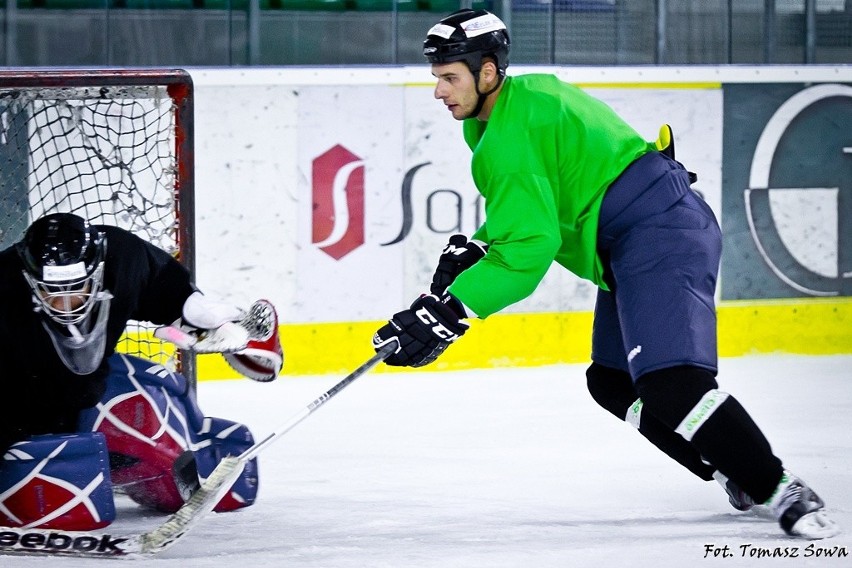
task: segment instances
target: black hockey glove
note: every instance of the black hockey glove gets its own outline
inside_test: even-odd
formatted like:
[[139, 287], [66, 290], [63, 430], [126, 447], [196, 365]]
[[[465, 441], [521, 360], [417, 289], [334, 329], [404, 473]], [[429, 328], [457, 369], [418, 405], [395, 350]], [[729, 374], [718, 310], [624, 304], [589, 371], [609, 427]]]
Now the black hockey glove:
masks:
[[396, 342], [397, 346], [396, 351], [385, 359], [385, 363], [392, 366], [401, 366], [420, 367], [432, 362], [453, 342], [463, 335], [470, 325], [459, 317], [464, 310], [457, 300], [448, 295], [440, 299], [433, 295], [424, 295], [415, 301], [409, 309], [396, 313], [390, 321], [376, 332], [372, 340], [373, 347], [378, 351], [381, 347], [391, 342]]
[[447, 288], [451, 285], [458, 275], [472, 266], [486, 254], [488, 245], [480, 241], [469, 240], [462, 234], [456, 234], [451, 236], [440, 257], [437, 268], [433, 276], [430, 288], [431, 293], [440, 297], [446, 293]]

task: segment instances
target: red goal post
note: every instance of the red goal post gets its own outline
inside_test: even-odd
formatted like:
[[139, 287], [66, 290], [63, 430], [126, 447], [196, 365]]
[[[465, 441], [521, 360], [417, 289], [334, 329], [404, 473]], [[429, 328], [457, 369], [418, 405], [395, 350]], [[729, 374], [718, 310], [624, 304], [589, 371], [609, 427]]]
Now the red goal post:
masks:
[[[194, 275], [195, 269], [194, 214], [193, 84], [190, 75], [182, 69], [39, 69], [0, 69], [0, 250], [18, 240], [33, 220], [47, 213], [72, 212], [98, 223], [124, 227], [176, 256]], [[117, 349], [180, 369], [194, 386], [196, 379], [195, 358], [186, 352], [178, 354], [151, 335], [150, 325], [131, 321]]]

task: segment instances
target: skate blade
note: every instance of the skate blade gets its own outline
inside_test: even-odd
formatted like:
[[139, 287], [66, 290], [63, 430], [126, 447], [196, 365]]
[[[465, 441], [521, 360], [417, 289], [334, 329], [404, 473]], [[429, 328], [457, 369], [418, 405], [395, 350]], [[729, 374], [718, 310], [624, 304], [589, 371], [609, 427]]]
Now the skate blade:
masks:
[[817, 510], [802, 516], [793, 526], [791, 530], [791, 535], [810, 540], [815, 540], [829, 538], [836, 536], [841, 532], [839, 525], [829, 518], [823, 510]]

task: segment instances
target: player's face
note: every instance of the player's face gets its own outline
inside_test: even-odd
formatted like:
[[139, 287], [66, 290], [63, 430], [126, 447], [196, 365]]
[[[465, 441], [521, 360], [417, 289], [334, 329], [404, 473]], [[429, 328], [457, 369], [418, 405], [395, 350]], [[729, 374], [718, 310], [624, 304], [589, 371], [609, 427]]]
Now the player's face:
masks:
[[62, 314], [70, 314], [74, 313], [82, 307], [87, 299], [89, 288], [88, 282], [83, 287], [76, 290], [68, 289], [58, 292], [50, 293], [41, 289], [38, 292], [44, 302], [48, 304], [55, 312]]
[[478, 96], [473, 75], [465, 63], [460, 61], [443, 64], [433, 64], [431, 68], [433, 76], [437, 77], [437, 82], [434, 92], [435, 98], [443, 102], [456, 120], [462, 120], [468, 118], [475, 109], [478, 101]]

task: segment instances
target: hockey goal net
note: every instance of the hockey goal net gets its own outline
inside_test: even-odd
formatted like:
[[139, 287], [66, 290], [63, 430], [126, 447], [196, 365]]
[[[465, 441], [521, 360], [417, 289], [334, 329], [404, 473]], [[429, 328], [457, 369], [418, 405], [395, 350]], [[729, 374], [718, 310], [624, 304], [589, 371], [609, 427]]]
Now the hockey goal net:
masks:
[[[190, 75], [182, 70], [138, 69], [130, 70], [0, 70], [0, 250], [19, 240], [32, 220], [52, 212], [73, 212], [94, 223], [121, 226], [170, 252], [194, 273], [193, 210], [193, 90]], [[194, 360], [186, 354], [179, 354], [151, 336], [150, 325], [131, 321], [117, 349], [180, 369], [194, 384], [195, 376]]]

